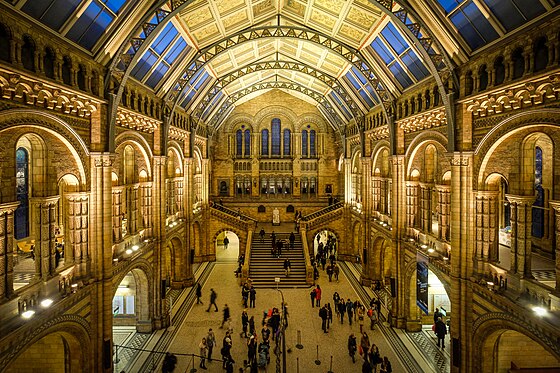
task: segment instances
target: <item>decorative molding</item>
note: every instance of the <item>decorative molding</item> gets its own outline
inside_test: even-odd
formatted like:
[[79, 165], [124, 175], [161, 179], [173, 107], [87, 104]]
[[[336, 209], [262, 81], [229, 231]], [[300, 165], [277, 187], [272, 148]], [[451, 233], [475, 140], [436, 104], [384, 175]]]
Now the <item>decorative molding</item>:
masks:
[[388, 125], [384, 125], [382, 126], [374, 128], [366, 132], [366, 138], [371, 139], [369, 140], [375, 141], [383, 139], [388, 139], [390, 134], [389, 133], [389, 127]]
[[117, 110], [116, 119], [116, 123], [118, 126], [131, 129], [148, 133], [152, 133], [160, 127], [162, 123], [162, 121], [150, 117], [143, 114], [138, 113], [127, 108], [119, 107]]
[[79, 92], [72, 91], [62, 86], [51, 83], [47, 83], [18, 73], [14, 73], [6, 69], [0, 68], [0, 97], [4, 99], [28, 105], [51, 110], [66, 114], [89, 118], [91, 114], [99, 110], [101, 102], [93, 97]]
[[549, 102], [558, 100], [560, 97], [560, 74], [553, 74], [533, 81], [510, 86], [483, 96], [465, 102], [467, 110], [472, 113], [475, 118], [489, 116], [509, 111], [541, 105]]
[[424, 112], [396, 121], [396, 123], [405, 133], [409, 133], [443, 126], [447, 125], [447, 119], [445, 109], [444, 107], [439, 107], [428, 111]]

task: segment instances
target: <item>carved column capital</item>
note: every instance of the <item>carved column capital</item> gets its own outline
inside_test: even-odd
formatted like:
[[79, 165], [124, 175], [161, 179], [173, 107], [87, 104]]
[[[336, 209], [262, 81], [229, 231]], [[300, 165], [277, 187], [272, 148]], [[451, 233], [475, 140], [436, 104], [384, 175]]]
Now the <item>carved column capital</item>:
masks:
[[0, 205], [0, 215], [7, 214], [11, 214], [16, 210], [20, 203], [19, 201], [15, 201], [17, 202], [12, 202], [1, 204]]
[[521, 206], [532, 206], [536, 199], [536, 197], [535, 196], [531, 196], [515, 195], [506, 194], [506, 199], [512, 204], [513, 204]]

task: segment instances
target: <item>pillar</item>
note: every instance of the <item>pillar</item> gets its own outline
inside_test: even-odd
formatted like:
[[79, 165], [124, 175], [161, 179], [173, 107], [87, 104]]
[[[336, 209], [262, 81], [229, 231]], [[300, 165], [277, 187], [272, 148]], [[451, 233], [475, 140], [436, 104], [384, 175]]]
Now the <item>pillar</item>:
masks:
[[421, 210], [421, 230], [426, 233], [431, 233], [431, 186], [420, 182]]
[[449, 241], [450, 236], [449, 232], [450, 216], [450, 186], [437, 185], [438, 199], [438, 236], [439, 240], [445, 241]]
[[120, 242], [123, 238], [122, 226], [123, 214], [122, 201], [123, 187], [112, 188], [112, 220], [113, 242]]
[[13, 253], [14, 231], [14, 213], [20, 202], [12, 202], [10, 203], [0, 204], [0, 301], [11, 298], [13, 294]]
[[555, 266], [556, 280], [555, 293], [560, 295], [560, 201], [550, 201], [549, 204], [555, 211], [555, 233], [554, 237], [555, 247]]
[[67, 193], [66, 195], [68, 206], [67, 212], [68, 214], [68, 226], [65, 233], [66, 240], [65, 245], [65, 256], [68, 260], [68, 253], [71, 251], [75, 267], [74, 272], [74, 277], [79, 279], [88, 276], [91, 260], [88, 248], [88, 242], [89, 198], [88, 193], [81, 193]]
[[151, 182], [144, 182], [139, 185], [140, 191], [140, 200], [141, 198], [140, 207], [141, 211], [142, 225], [144, 229], [144, 237], [149, 238], [153, 237], [153, 223], [152, 194], [152, 186]]
[[479, 274], [487, 273], [487, 269], [485, 265], [490, 262], [497, 260], [498, 241], [497, 214], [497, 204], [498, 192], [490, 191], [479, 191], [476, 195], [476, 237], [475, 237], [477, 268]]
[[511, 210], [511, 272], [518, 275], [521, 278], [532, 278], [531, 267], [531, 247], [532, 243], [531, 239], [532, 217], [532, 206], [535, 200], [535, 196], [524, 196], [506, 195], [507, 200], [510, 202]]
[[36, 275], [39, 275], [42, 280], [46, 281], [52, 277], [55, 273], [56, 266], [55, 257], [55, 239], [56, 215], [57, 204], [59, 200], [60, 196], [54, 196], [50, 197], [36, 197], [30, 198], [30, 203], [34, 212], [34, 221], [31, 222], [35, 227], [35, 263]]
[[[371, 224], [370, 224], [372, 208], [372, 195], [370, 192], [372, 187], [371, 185], [372, 181], [371, 172], [372, 169], [370, 157], [361, 157], [361, 164], [362, 168], [361, 172], [364, 176], [362, 180], [362, 209], [363, 213], [362, 228], [362, 237], [363, 247], [356, 248], [363, 259], [363, 254], [362, 249], [367, 251], [368, 254], [363, 263], [362, 268], [361, 281], [363, 286], [369, 286], [373, 278], [372, 267], [373, 260], [371, 242]], [[346, 237], [352, 237], [351, 234]]]
[[153, 156], [153, 203], [154, 219], [153, 224], [155, 243], [153, 257], [154, 279], [154, 292], [153, 307], [154, 311], [152, 328], [161, 329], [169, 326], [169, 309], [165, 300], [160, 298], [162, 287], [161, 281], [166, 276], [163, 272], [164, 255], [166, 247], [166, 199], [165, 190], [166, 184], [167, 156]]
[[418, 207], [419, 203], [418, 190], [418, 182], [407, 182], [406, 187], [407, 191], [406, 198], [406, 226], [409, 228], [414, 228], [418, 226]]

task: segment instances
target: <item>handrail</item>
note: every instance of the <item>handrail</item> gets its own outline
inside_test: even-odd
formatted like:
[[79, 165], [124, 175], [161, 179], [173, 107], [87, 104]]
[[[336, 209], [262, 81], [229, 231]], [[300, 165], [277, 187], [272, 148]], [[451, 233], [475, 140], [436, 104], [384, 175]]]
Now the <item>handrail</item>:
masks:
[[308, 222], [314, 219], [331, 212], [343, 207], [345, 203], [341, 202], [337, 202], [337, 203], [326, 207], [307, 215], [302, 217], [301, 220], [305, 222]]
[[311, 261], [309, 253], [308, 246], [306, 231], [305, 227], [301, 227], [300, 232], [301, 237], [302, 241], [302, 248], [304, 253], [306, 273], [306, 284], [311, 285], [315, 284], [314, 283], [313, 272], [313, 268], [311, 264]]
[[242, 267], [241, 278], [242, 281], [248, 279], [249, 277], [250, 260], [252, 241], [253, 234], [254, 230], [248, 230], [247, 239], [245, 250], [245, 256], [244, 263]]
[[222, 205], [215, 203], [211, 203], [210, 207], [227, 214], [238, 218], [242, 221], [247, 223], [250, 222], [256, 223], [256, 219], [253, 218], [249, 216], [243, 214], [239, 212], [226, 207]]

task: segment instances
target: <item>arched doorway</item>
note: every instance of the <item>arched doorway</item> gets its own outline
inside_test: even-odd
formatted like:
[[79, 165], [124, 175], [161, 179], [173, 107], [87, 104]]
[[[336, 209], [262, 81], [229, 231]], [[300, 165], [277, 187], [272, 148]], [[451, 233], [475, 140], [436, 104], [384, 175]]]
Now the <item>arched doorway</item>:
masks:
[[492, 351], [492, 353], [483, 353], [481, 356], [483, 359], [481, 363], [483, 372], [494, 373], [508, 373], [514, 366], [521, 369], [540, 368], [560, 368], [560, 361], [545, 348], [536, 341], [518, 331], [512, 330], [502, 329], [491, 334], [484, 343], [483, 351]]
[[215, 243], [216, 261], [224, 262], [228, 262], [237, 261], [240, 253], [239, 241], [239, 237], [235, 233], [231, 231], [226, 230], [221, 232], [220, 232], [216, 238]]
[[53, 332], [45, 336], [28, 346], [9, 366], [5, 371], [6, 373], [27, 372], [35, 371], [38, 369], [45, 372], [62, 373], [69, 373], [89, 371], [89, 367], [86, 365], [84, 351], [88, 351], [87, 346], [82, 346], [82, 343], [72, 334], [65, 332]]
[[320, 247], [321, 249], [321, 253], [327, 257], [333, 254], [337, 257], [338, 251], [338, 240], [336, 234], [329, 230], [322, 230], [317, 232], [313, 238], [313, 255], [316, 261], [320, 253]]

